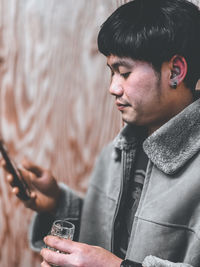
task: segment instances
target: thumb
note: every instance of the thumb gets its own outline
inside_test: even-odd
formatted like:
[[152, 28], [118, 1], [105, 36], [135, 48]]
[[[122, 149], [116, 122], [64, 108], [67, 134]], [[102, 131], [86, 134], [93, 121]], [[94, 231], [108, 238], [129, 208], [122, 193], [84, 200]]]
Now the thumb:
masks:
[[39, 177], [43, 175], [43, 173], [44, 169], [41, 167], [37, 165], [28, 159], [26, 158], [24, 158], [21, 163], [22, 167], [30, 172], [34, 173], [37, 177]]
[[31, 185], [34, 185], [34, 180], [37, 180], [37, 178], [34, 174], [30, 172], [26, 169], [22, 168], [24, 167], [19, 167], [18, 170], [20, 174], [21, 178], [22, 179], [26, 182], [29, 188], [31, 189], [34, 187]]
[[[20, 168], [20, 172], [32, 189], [34, 188], [43, 193], [47, 195], [54, 195], [56, 190], [58, 189], [58, 186], [56, 181], [53, 177], [50, 171], [49, 171], [31, 163], [31, 165], [29, 166], [25, 165], [27, 166], [26, 170], [25, 168]], [[36, 175], [36, 171], [37, 173], [39, 175]]]
[[37, 165], [33, 162], [30, 160], [26, 158], [24, 158], [21, 163], [21, 164], [23, 167], [24, 168], [29, 171], [32, 172], [38, 177], [42, 176], [44, 170], [41, 166]]

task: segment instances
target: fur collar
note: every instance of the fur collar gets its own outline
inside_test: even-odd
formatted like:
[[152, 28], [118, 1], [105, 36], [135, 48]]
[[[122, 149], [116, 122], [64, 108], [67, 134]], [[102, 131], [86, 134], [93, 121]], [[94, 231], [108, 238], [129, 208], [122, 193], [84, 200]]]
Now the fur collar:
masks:
[[[170, 120], [156, 131], [144, 141], [143, 146], [145, 152], [148, 156], [151, 161], [161, 170], [167, 174], [173, 174], [179, 170], [190, 159], [198, 152], [200, 151], [200, 99], [198, 99]], [[121, 150], [124, 149], [129, 149], [135, 147], [137, 144], [138, 137], [141, 133], [141, 127], [138, 131], [138, 127], [128, 125], [124, 127], [124, 128], [114, 141], [115, 147]]]

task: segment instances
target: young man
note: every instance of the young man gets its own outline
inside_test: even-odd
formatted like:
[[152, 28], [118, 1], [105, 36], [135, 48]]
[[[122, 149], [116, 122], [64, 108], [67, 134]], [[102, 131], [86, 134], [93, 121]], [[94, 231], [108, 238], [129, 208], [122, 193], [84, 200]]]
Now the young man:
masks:
[[[200, 11], [196, 6], [184, 0], [135, 0], [120, 7], [111, 15], [103, 25], [98, 36], [98, 43], [99, 49], [107, 58], [107, 63], [112, 75], [110, 87], [110, 93], [115, 97], [117, 107], [121, 113], [126, 125], [114, 141], [103, 150], [94, 169], [87, 194], [83, 202], [70, 189], [63, 185], [58, 186], [54, 178], [46, 171], [29, 163], [23, 164], [29, 172], [23, 172], [25, 178], [32, 183], [32, 192], [31, 199], [24, 204], [38, 212], [34, 220], [31, 231], [31, 241], [34, 249], [40, 249], [42, 240], [49, 230], [50, 223], [57, 218], [72, 218], [80, 230], [79, 242], [72, 241], [50, 236], [45, 237], [45, 244], [65, 253], [57, 253], [46, 248], [41, 250], [41, 254], [44, 260], [41, 266], [46, 267], [52, 264], [62, 266], [108, 267], [131, 266], [138, 266], [136, 262], [141, 263], [145, 267], [173, 267], [200, 266], [200, 101], [195, 90], [195, 86], [200, 76]], [[18, 188], [14, 188], [13, 193], [18, 194]], [[13, 181], [10, 175], [7, 180]]]

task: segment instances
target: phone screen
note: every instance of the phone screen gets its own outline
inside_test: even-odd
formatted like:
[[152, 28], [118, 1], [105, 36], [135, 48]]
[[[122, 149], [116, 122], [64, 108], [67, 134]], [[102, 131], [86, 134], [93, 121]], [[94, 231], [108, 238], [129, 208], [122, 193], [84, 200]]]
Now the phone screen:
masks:
[[2, 156], [6, 163], [6, 167], [8, 171], [13, 177], [13, 181], [11, 185], [14, 187], [18, 187], [19, 189], [19, 194], [16, 195], [20, 198], [20, 199], [25, 201], [29, 199], [30, 199], [30, 192], [29, 188], [27, 184], [21, 175], [14, 162], [9, 156], [8, 152], [3, 141], [1, 139], [0, 142], [0, 151], [2, 155]]

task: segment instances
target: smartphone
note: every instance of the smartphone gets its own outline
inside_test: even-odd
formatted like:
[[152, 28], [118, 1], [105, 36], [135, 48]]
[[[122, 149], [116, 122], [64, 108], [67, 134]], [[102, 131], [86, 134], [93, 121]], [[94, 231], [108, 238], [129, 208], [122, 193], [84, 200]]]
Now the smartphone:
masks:
[[17, 195], [21, 200], [25, 201], [30, 199], [30, 190], [27, 184], [20, 173], [13, 160], [11, 160], [3, 140], [0, 140], [0, 152], [2, 155], [2, 156], [6, 163], [6, 167], [8, 171], [13, 177], [13, 181], [11, 185], [14, 187], [18, 187], [19, 188], [19, 192]]

